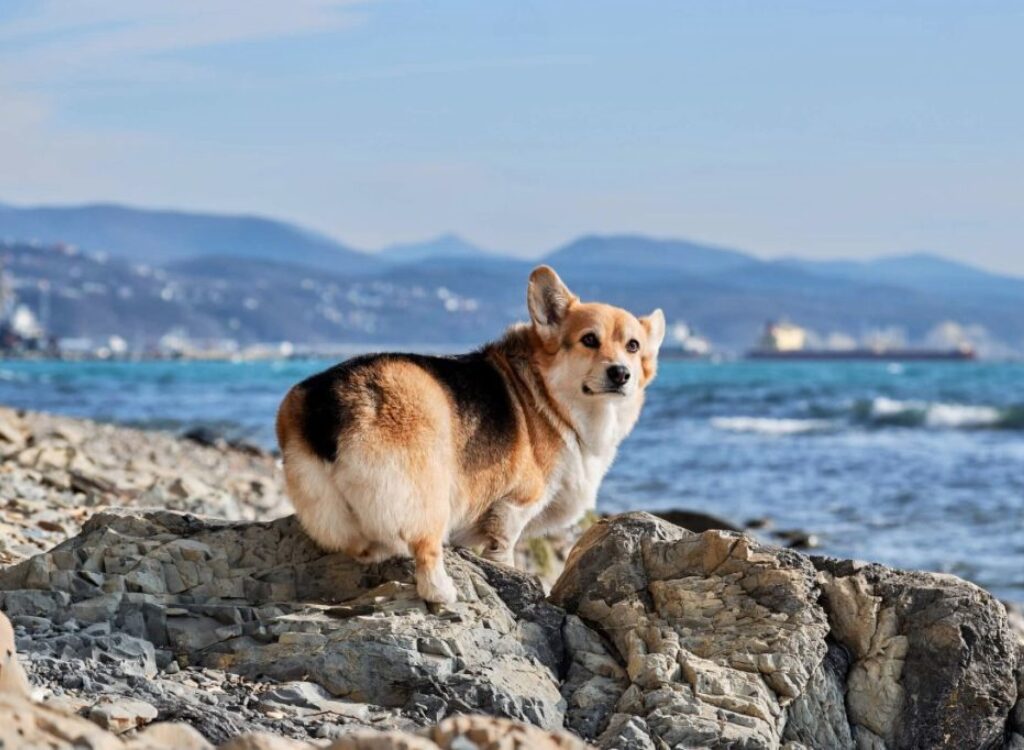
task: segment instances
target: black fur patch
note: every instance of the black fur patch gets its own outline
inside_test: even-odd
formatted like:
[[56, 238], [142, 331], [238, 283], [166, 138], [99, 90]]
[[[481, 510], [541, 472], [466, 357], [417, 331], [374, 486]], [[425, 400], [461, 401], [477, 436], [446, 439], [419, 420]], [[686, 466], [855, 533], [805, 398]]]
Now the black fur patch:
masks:
[[337, 443], [340, 432], [347, 420], [344, 408], [337, 395], [337, 386], [345, 381], [351, 373], [350, 360], [330, 368], [306, 379], [299, 386], [304, 392], [302, 415], [302, 429], [305, 440], [320, 458], [333, 462], [337, 456]]
[[[434, 377], [449, 393], [462, 420], [474, 425], [473, 449], [476, 454], [495, 461], [514, 439], [516, 427], [516, 415], [506, 382], [494, 364], [481, 351], [465, 355], [449, 357], [389, 353], [360, 356], [341, 363], [307, 379], [300, 384], [305, 393], [302, 428], [305, 439], [319, 457], [327, 461], [336, 460], [338, 439], [348, 422], [345, 406], [338, 397], [350, 382], [354, 373], [384, 361], [406, 361], [422, 368]], [[371, 384], [372, 394], [378, 402], [388, 397], [378, 385]]]

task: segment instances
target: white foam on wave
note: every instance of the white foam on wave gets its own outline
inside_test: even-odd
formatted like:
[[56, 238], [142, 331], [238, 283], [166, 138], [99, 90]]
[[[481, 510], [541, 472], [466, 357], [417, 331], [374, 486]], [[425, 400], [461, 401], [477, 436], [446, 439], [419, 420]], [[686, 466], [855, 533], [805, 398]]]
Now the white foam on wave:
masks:
[[769, 435], [788, 435], [827, 431], [835, 429], [835, 424], [829, 420], [784, 418], [750, 417], [715, 417], [710, 420], [710, 424], [717, 429], [732, 432], [754, 433]]
[[881, 420], [891, 419], [905, 415], [911, 416], [919, 415], [921, 426], [938, 429], [978, 428], [992, 426], [998, 424], [1002, 418], [1000, 410], [992, 406], [918, 401], [901, 401], [884, 397], [877, 397], [871, 402], [870, 417]]
[[937, 403], [929, 405], [926, 414], [925, 424], [930, 427], [941, 428], [958, 428], [985, 427], [998, 424], [1001, 419], [1001, 412], [995, 407]]
[[870, 415], [875, 418], [884, 418], [893, 417], [904, 413], [922, 411], [926, 405], [920, 402], [900, 401], [884, 397], [877, 397], [871, 401], [870, 411]]

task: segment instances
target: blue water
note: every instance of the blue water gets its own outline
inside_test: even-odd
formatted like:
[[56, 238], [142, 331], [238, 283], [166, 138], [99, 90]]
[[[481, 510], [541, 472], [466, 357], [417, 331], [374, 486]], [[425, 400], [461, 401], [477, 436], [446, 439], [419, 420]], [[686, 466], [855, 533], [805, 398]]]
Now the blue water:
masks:
[[[751, 518], [770, 517], [776, 529], [800, 528], [818, 535], [825, 553], [878, 561], [898, 566], [949, 572], [971, 579], [1010, 600], [1024, 603], [1024, 365], [990, 363], [726, 363], [666, 362], [650, 390], [644, 414], [602, 487], [599, 502], [602, 510], [683, 508], [708, 512], [739, 524]], [[247, 363], [86, 363], [0, 362], [0, 403], [137, 425], [178, 430], [197, 424], [207, 424], [233, 436], [272, 446], [272, 422], [277, 403], [290, 385], [327, 363], [290, 361]]]

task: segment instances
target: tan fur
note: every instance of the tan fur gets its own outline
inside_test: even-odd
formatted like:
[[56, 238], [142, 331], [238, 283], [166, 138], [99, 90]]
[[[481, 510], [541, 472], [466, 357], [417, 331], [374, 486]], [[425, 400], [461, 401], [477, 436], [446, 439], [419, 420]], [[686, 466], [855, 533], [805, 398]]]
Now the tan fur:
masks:
[[26, 676], [17, 658], [15, 650], [13, 629], [5, 615], [0, 611], [0, 692], [8, 692], [24, 697], [30, 697], [31, 688]]
[[[532, 533], [573, 522], [594, 503], [598, 486], [620, 442], [632, 428], [643, 404], [643, 389], [655, 375], [657, 352], [664, 334], [664, 318], [659, 310], [644, 320], [616, 307], [578, 301], [549, 267], [539, 267], [531, 275], [527, 294], [532, 323], [513, 326], [502, 339], [483, 349], [483, 358], [496, 368], [511, 402], [511, 432], [484, 421], [477, 412], [460, 410], [454, 394], [427, 369], [412, 361], [383, 357], [353, 369], [329, 395], [344, 406], [345, 422], [337, 437], [337, 459], [328, 462], [316, 454], [303, 432], [304, 418], [328, 407], [311, 399], [302, 383], [291, 390], [282, 403], [276, 420], [289, 494], [306, 531], [323, 546], [367, 562], [409, 554], [416, 560], [418, 591], [427, 601], [453, 602], [457, 592], [443, 565], [442, 544], [484, 545], [486, 556], [511, 565], [514, 545], [525, 528]], [[612, 364], [628, 367], [632, 380], [613, 393], [608, 370]], [[586, 333], [594, 334], [601, 344], [591, 349], [580, 342]], [[626, 350], [631, 339], [641, 344], [638, 353]]]

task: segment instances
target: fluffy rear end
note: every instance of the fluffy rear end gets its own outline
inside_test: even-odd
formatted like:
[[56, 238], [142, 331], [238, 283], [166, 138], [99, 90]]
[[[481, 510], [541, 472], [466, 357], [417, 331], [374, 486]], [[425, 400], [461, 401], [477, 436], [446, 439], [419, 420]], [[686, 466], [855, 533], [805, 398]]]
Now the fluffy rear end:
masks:
[[343, 551], [361, 561], [370, 562], [401, 554], [412, 554], [417, 560], [417, 582], [421, 596], [432, 601], [454, 601], [455, 590], [441, 563], [441, 547], [447, 534], [452, 490], [452, 415], [443, 389], [421, 368], [409, 362], [379, 359], [360, 366], [336, 368], [295, 387], [286, 397], [279, 411], [277, 426], [289, 495], [305, 531], [324, 548]]

